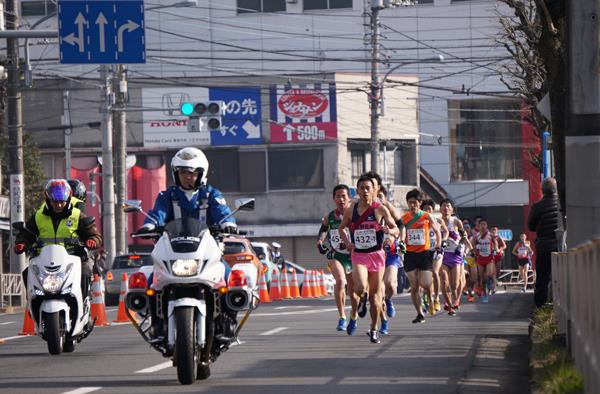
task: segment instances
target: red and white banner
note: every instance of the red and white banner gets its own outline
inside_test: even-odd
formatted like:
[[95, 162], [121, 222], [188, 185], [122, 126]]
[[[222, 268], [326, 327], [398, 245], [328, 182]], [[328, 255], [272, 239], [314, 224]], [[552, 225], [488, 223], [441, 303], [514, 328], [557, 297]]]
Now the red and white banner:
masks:
[[271, 119], [271, 143], [301, 143], [337, 141], [337, 120], [335, 83], [323, 84], [279, 85], [271, 87], [270, 97]]

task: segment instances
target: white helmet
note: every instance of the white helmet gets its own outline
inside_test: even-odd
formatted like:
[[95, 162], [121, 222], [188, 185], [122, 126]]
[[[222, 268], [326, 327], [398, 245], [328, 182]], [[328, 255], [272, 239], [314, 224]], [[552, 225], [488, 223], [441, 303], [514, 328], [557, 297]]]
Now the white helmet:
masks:
[[190, 171], [199, 172], [199, 175], [195, 185], [195, 189], [202, 185], [206, 184], [209, 165], [207, 158], [201, 150], [191, 147], [187, 147], [178, 151], [171, 160], [171, 167], [174, 180], [177, 186], [181, 186], [177, 172], [181, 169], [185, 169]]

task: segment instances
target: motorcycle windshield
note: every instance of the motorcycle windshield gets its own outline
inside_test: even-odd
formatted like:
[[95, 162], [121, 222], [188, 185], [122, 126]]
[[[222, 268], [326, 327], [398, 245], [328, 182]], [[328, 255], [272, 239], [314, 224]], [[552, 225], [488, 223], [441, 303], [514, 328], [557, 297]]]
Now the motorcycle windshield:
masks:
[[177, 253], [187, 253], [194, 252], [198, 249], [201, 239], [200, 234], [207, 226], [199, 220], [194, 218], [181, 218], [170, 222], [166, 225], [164, 230], [168, 235], [173, 251]]

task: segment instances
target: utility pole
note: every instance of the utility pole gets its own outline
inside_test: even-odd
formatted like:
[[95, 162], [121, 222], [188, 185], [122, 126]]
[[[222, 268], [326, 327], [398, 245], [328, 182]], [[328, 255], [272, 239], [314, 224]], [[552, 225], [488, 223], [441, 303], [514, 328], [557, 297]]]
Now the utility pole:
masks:
[[114, 101], [114, 97], [112, 89], [112, 71], [108, 65], [102, 65], [100, 69], [102, 90], [101, 95], [101, 101], [100, 105], [102, 130], [102, 184], [103, 188], [102, 199], [102, 212], [103, 238], [104, 248], [107, 253], [107, 261], [111, 262], [115, 256], [115, 212], [114, 191], [113, 164], [113, 152], [112, 131], [113, 127], [112, 118], [112, 106]]
[[123, 254], [127, 253], [127, 219], [125, 214], [120, 208], [127, 197], [127, 167], [126, 163], [127, 153], [127, 140], [126, 117], [126, 112], [118, 109], [123, 109], [126, 101], [127, 87], [126, 72], [123, 65], [118, 65], [115, 80], [115, 106], [116, 111], [113, 111], [114, 126], [115, 174], [115, 180], [117, 203], [117, 208], [115, 212], [116, 250], [117, 255]]
[[68, 89], [63, 92], [63, 107], [62, 126], [65, 126], [64, 132], [65, 158], [66, 178], [69, 179], [71, 178], [71, 136], [72, 132], [70, 114], [69, 93]]
[[[11, 223], [25, 221], [24, 203], [23, 133], [22, 124], [22, 101], [19, 70], [19, 43], [17, 37], [6, 38], [7, 46], [7, 124], [9, 139], [8, 171], [10, 175], [10, 194], [11, 206], [10, 215]], [[5, 0], [6, 10], [5, 14], [7, 30], [18, 30], [20, 9], [19, 0]], [[21, 273], [26, 267], [25, 255], [16, 256], [10, 247], [10, 273]], [[11, 227], [11, 244], [13, 239]]]
[[600, 61], [600, 55], [598, 15], [600, 15], [600, 0], [580, 0], [566, 2], [568, 21], [569, 47], [568, 54], [569, 58], [568, 71], [569, 100], [567, 100], [568, 124], [565, 135], [566, 171], [567, 239], [570, 247], [575, 247], [588, 240], [600, 235], [600, 179], [597, 175], [600, 171], [600, 162], [597, 157], [600, 150], [600, 77], [597, 66]]
[[384, 8], [382, 1], [371, 1], [371, 8], [370, 20], [371, 30], [371, 75], [370, 94], [369, 98], [370, 106], [371, 136], [370, 146], [371, 156], [371, 171], [378, 172], [379, 136], [379, 122], [380, 96], [379, 63], [380, 59], [379, 26], [379, 11]]

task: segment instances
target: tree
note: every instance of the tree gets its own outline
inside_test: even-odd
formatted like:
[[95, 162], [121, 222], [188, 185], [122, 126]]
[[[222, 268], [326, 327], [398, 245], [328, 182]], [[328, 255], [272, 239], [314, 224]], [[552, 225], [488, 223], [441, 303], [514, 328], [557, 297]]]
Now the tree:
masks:
[[[25, 191], [24, 197], [25, 203], [25, 218], [27, 218], [41, 205], [41, 198], [46, 177], [41, 166], [41, 156], [38, 148], [31, 134], [24, 132], [23, 141], [23, 148], [24, 160], [23, 158]], [[2, 185], [3, 187], [2, 194], [9, 195], [9, 175], [7, 169], [8, 147], [8, 138], [4, 132], [0, 138], [0, 159], [2, 167]]]
[[[500, 15], [500, 22], [504, 30], [498, 42], [502, 44], [512, 57], [513, 63], [502, 67], [501, 81], [510, 89], [519, 93], [524, 101], [531, 109], [531, 113], [527, 120], [533, 124], [539, 136], [542, 131], [548, 129], [552, 132], [552, 145], [556, 166], [556, 175], [561, 203], [565, 208], [565, 144], [567, 83], [566, 22], [566, 0], [498, 0], [514, 10], [512, 16]], [[549, 95], [551, 106], [551, 118], [549, 124], [535, 107], [547, 93]]]

